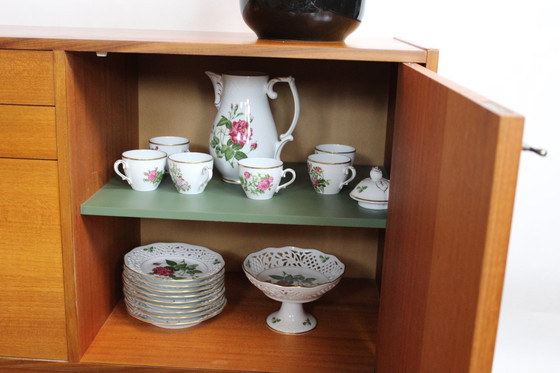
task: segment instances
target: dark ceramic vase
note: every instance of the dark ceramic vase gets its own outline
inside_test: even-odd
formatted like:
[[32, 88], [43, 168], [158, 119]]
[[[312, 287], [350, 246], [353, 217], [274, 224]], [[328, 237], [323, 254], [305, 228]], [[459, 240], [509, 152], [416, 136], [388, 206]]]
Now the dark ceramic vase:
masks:
[[239, 0], [243, 18], [246, 23], [257, 35], [261, 39], [305, 40], [312, 41], [342, 41], [360, 25], [364, 7], [365, 0]]

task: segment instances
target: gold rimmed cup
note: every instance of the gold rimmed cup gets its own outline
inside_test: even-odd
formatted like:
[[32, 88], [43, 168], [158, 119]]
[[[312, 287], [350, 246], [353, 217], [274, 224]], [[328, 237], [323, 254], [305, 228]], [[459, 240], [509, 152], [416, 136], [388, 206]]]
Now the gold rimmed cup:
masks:
[[[295, 171], [290, 168], [283, 169], [283, 162], [277, 159], [271, 158], [246, 158], [238, 161], [239, 175], [239, 181], [247, 197], [253, 200], [267, 200], [272, 198], [280, 190], [286, 187], [294, 182], [296, 177]], [[291, 179], [281, 185], [281, 179], [288, 174], [292, 174]]]
[[[114, 170], [123, 180], [127, 181], [133, 190], [140, 191], [151, 191], [156, 190], [163, 178], [166, 162], [167, 154], [161, 151], [146, 149], [137, 149], [123, 152], [121, 158], [114, 163]], [[119, 167], [123, 168], [124, 174], [120, 171]]]
[[149, 145], [150, 149], [159, 150], [163, 151], [169, 155], [174, 154], [180, 152], [185, 152], [189, 151], [190, 141], [188, 138], [177, 136], [159, 136], [157, 137], [153, 137], [149, 139]]
[[169, 156], [168, 161], [169, 172], [172, 180], [177, 191], [182, 194], [198, 194], [203, 192], [213, 175], [213, 169], [214, 159], [210, 154], [195, 152], [187, 152], [185, 153], [176, 153]]
[[344, 156], [350, 158], [351, 161], [350, 164], [353, 165], [355, 160], [356, 150], [353, 146], [341, 144], [321, 144], [316, 146], [314, 150], [316, 154], [324, 153]]
[[[149, 139], [148, 144], [150, 149], [163, 151], [169, 156], [177, 153], [188, 152], [190, 147], [190, 141], [188, 138], [177, 136], [160, 136]], [[168, 171], [168, 161], [167, 161], [165, 170]]]
[[342, 188], [353, 180], [356, 176], [356, 170], [351, 164], [350, 158], [340, 155], [326, 153], [310, 154], [307, 160], [307, 168], [312, 185], [315, 191], [320, 194], [331, 195], [338, 194]]

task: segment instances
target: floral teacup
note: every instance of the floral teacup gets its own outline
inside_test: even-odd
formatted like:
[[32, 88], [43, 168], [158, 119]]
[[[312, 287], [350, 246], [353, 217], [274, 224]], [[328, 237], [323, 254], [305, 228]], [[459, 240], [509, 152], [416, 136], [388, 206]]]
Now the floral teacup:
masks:
[[[190, 140], [184, 137], [172, 136], [160, 136], [158, 137], [154, 137], [149, 140], [149, 149], [159, 150], [165, 152], [169, 156], [176, 153], [185, 152], [189, 151]], [[168, 161], [166, 167], [166, 171], [168, 171]]]
[[184, 194], [197, 194], [202, 193], [211, 179], [213, 174], [213, 158], [210, 154], [193, 152], [174, 153], [168, 157], [169, 172], [172, 180], [178, 192]]
[[342, 188], [355, 178], [356, 172], [353, 166], [351, 166], [351, 159], [345, 156], [323, 153], [313, 154], [308, 156], [307, 167], [312, 185], [317, 193], [324, 194], [338, 194]]
[[[239, 179], [245, 193], [248, 198], [256, 200], [266, 200], [271, 198], [281, 189], [286, 187], [295, 181], [296, 175], [295, 170], [288, 168], [283, 170], [283, 162], [273, 158], [246, 158], [238, 161], [239, 169]], [[292, 174], [292, 178], [284, 184], [280, 184], [281, 179], [288, 173]]]
[[[163, 177], [167, 156], [165, 152], [147, 149], [138, 149], [136, 150], [130, 150], [122, 153], [122, 159], [118, 160], [114, 163], [114, 170], [122, 179], [127, 181], [134, 191], [154, 191], [159, 185]], [[119, 165], [123, 166], [124, 174], [120, 172]]]
[[355, 160], [356, 150], [353, 146], [340, 144], [320, 144], [315, 147], [315, 153], [318, 154], [322, 153], [340, 155], [345, 156], [351, 159], [350, 165], [353, 165]]

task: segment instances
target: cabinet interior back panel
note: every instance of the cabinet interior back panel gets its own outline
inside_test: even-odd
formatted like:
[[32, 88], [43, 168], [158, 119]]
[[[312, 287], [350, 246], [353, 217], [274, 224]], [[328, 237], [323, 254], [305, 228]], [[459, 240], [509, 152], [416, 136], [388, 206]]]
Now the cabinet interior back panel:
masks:
[[331, 227], [311, 226], [301, 226], [266, 224], [254, 224], [172, 220], [162, 219], [142, 219], [141, 226], [142, 244], [149, 244], [155, 242], [184, 242], [207, 247], [218, 252], [224, 257], [227, 271], [239, 272], [244, 258], [249, 254], [267, 247], [274, 247], [293, 246], [316, 249], [335, 255], [346, 265], [345, 276], [359, 278], [375, 279], [375, 273], [379, 230], [368, 228]]
[[[257, 71], [269, 73], [270, 78], [293, 76], [298, 90], [301, 108], [299, 121], [293, 135], [295, 139], [284, 147], [281, 159], [286, 162], [303, 162], [313, 150], [314, 146], [321, 143], [340, 143], [352, 145], [357, 148], [356, 164], [365, 165], [383, 164], [384, 158], [388, 97], [391, 64], [336, 61], [290, 60], [288, 65], [284, 59], [250, 58], [220, 58], [197, 56], [159, 56], [145, 55], [139, 58], [139, 147], [147, 147], [149, 138], [164, 135], [184, 136], [191, 139], [191, 151], [208, 152], [208, 144], [211, 127], [217, 113], [214, 103], [214, 91], [211, 81], [203, 72], [210, 71], [221, 73], [232, 71]], [[287, 84], [281, 83], [274, 85], [279, 98], [269, 101], [279, 134], [288, 130], [293, 114], [293, 100]]]

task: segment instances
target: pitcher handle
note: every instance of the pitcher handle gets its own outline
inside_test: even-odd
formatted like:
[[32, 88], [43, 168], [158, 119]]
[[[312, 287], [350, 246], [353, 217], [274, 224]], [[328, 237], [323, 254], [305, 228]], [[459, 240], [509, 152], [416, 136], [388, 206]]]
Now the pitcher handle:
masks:
[[279, 136], [279, 140], [275, 146], [274, 158], [280, 160], [280, 154], [285, 144], [290, 141], [294, 139], [292, 135], [293, 131], [294, 131], [298, 121], [300, 112], [300, 108], [299, 97], [295, 83], [295, 78], [291, 77], [283, 77], [272, 79], [268, 82], [267, 89], [267, 94], [270, 99], [275, 99], [279, 96], [273, 89], [274, 85], [279, 82], [283, 82], [288, 83], [293, 97], [294, 103], [294, 114], [292, 122], [287, 132]]

